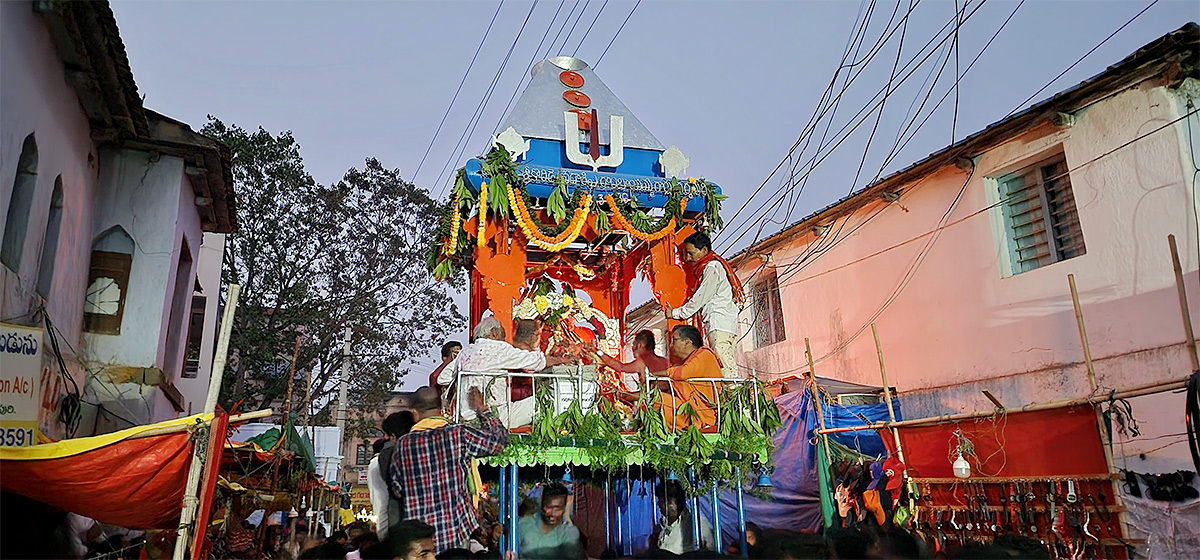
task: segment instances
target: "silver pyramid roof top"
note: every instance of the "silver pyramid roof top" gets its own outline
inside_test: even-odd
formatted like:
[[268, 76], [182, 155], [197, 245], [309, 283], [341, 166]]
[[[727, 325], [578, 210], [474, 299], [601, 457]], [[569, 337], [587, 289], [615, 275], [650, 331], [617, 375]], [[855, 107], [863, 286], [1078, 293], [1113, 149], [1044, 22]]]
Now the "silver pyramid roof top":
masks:
[[563, 99], [563, 93], [570, 88], [561, 82], [559, 76], [562, 71], [571, 70], [581, 75], [586, 82], [578, 89], [590, 98], [591, 104], [586, 110], [597, 109], [601, 144], [608, 144], [610, 136], [608, 116], [613, 115], [623, 116], [623, 147], [662, 151], [666, 149], [655, 137], [611, 91], [586, 63], [576, 58], [565, 56], [558, 56], [539, 62], [532, 71], [533, 77], [499, 130], [503, 131], [512, 126], [522, 137], [564, 141], [565, 137], [563, 112], [577, 108]]

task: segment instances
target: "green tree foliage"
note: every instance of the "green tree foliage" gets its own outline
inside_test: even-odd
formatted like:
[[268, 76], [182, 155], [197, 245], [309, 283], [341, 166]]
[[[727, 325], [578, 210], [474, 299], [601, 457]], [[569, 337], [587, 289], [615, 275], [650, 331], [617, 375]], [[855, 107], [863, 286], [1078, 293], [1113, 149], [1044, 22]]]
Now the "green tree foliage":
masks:
[[[388, 169], [376, 159], [366, 159], [363, 169], [351, 168], [336, 185], [319, 185], [307, 172], [291, 131], [274, 135], [260, 128], [253, 132], [212, 118], [202, 132], [228, 144], [233, 152], [234, 181], [237, 192], [239, 230], [227, 238], [222, 281], [242, 285], [221, 399], [224, 407], [242, 401], [241, 410], [253, 410], [281, 402], [287, 386], [287, 373], [297, 336], [301, 337], [292, 410], [302, 417], [304, 386], [310, 371], [314, 424], [332, 423], [341, 374], [343, 326], [353, 327], [349, 406], [359, 410], [376, 410], [409, 371], [405, 365], [431, 354], [447, 336], [463, 327], [464, 319], [449, 295], [462, 284], [435, 281], [424, 267], [428, 232], [437, 227], [437, 205], [427, 191], [403, 180], [398, 169]], [[370, 424], [350, 417], [351, 427]]]

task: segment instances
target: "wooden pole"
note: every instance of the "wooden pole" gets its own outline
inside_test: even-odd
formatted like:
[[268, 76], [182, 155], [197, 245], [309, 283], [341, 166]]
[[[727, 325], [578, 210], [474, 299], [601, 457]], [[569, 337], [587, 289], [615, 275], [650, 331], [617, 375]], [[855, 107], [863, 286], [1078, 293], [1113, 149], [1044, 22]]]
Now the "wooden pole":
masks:
[[814, 361], [812, 355], [809, 338], [805, 337], [805, 341], [806, 355], [809, 367], [809, 386], [813, 396], [814, 401], [814, 405], [818, 413], [818, 422], [821, 430], [825, 430], [825, 423], [823, 415], [823, 408], [821, 403], [821, 399], [816, 381]]
[[[1081, 340], [1089, 383], [1091, 388], [1091, 395], [1095, 396], [1098, 389], [1098, 384], [1095, 374], [1090, 351], [1083, 314], [1073, 274], [1068, 274], [1068, 281]], [[1097, 423], [1096, 425], [1109, 474], [1116, 472], [1112, 451], [1110, 438], [1099, 403], [1093, 403]], [[1122, 491], [1117, 481], [1112, 480], [1112, 489], [1115, 505], [1119, 508], [1117, 515], [1123, 538], [1128, 538], [1130, 534], [1124, 506]]]
[[1193, 330], [1188, 303], [1182, 268], [1177, 247], [1175, 235], [1169, 234], [1168, 239], [1174, 272], [1183, 321], [1187, 347], [1192, 371], [1200, 370], [1200, 357], [1198, 357], [1196, 338]]
[[286, 393], [285, 394], [284, 404], [280, 423], [281, 427], [286, 425], [287, 419], [291, 412], [291, 399], [293, 391], [296, 366], [297, 366], [298, 353], [301, 341], [301, 336], [297, 335], [295, 342], [294, 351], [289, 370]]

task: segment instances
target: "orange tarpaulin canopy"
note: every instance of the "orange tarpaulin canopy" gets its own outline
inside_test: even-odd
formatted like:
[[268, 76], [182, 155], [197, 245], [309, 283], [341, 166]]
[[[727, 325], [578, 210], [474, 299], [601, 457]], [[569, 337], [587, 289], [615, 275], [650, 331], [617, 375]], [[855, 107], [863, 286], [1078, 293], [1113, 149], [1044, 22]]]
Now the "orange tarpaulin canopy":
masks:
[[104, 523], [135, 529], [171, 529], [177, 527], [192, 453], [190, 435], [187, 431], [161, 432], [212, 419], [212, 415], [197, 415], [146, 426], [140, 426], [114, 433], [23, 448], [0, 448], [0, 488], [43, 502], [59, 509], [90, 517]]

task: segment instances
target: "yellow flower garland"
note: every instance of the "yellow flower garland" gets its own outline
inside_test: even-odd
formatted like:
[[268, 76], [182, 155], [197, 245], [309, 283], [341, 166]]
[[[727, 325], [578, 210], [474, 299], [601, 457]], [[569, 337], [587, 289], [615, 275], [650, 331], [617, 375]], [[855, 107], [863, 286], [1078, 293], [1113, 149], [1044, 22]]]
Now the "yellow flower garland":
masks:
[[481, 184], [480, 194], [478, 216], [479, 219], [477, 235], [477, 247], [484, 247], [486, 243], [485, 231], [487, 211], [488, 185], [486, 181]]
[[512, 186], [508, 185], [508, 194], [513, 207], [516, 211], [518, 224], [531, 243], [545, 250], [552, 252], [559, 252], [575, 240], [579, 235], [586, 223], [592, 199], [591, 194], [585, 194], [581, 200], [579, 206], [574, 212], [573, 217], [564, 231], [555, 237], [551, 238], [541, 233], [524, 202], [523, 198], [517, 195]]
[[446, 254], [453, 256], [457, 248], [459, 229], [461, 228], [461, 215], [458, 208], [460, 201], [460, 195], [456, 192], [454, 199], [452, 209], [453, 214], [451, 227], [450, 238], [447, 247]]
[[612, 195], [610, 194], [605, 197], [612, 211], [612, 219], [619, 229], [625, 230], [630, 235], [637, 239], [648, 242], [660, 239], [673, 232], [676, 227], [676, 221], [674, 217], [662, 228], [656, 232], [648, 234], [640, 231], [624, 217]]

